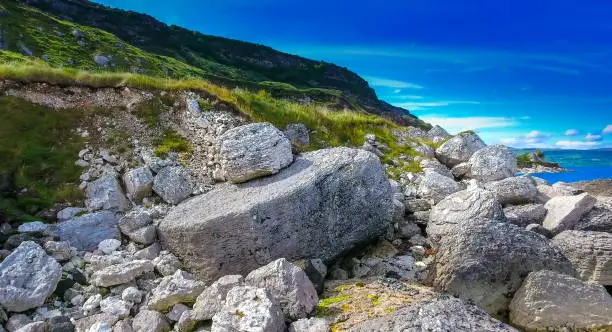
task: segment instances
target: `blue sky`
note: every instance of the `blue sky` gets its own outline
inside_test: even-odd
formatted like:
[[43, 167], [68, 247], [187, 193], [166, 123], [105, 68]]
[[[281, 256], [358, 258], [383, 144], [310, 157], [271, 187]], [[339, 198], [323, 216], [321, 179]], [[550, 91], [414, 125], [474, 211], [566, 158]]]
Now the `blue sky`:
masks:
[[567, 0], [519, 0], [502, 2], [479, 0], [431, 0], [352, 1], [210, 0], [205, 2], [192, 0], [157, 1], [133, 0], [99, 0], [102, 4], [147, 13], [167, 23], [179, 25], [208, 34], [217, 35], [269, 45], [280, 50], [345, 66], [366, 78], [381, 98], [395, 105], [404, 107], [428, 122], [439, 124], [453, 132], [474, 128], [489, 143], [503, 143], [517, 147], [560, 148], [589, 148], [612, 147], [612, 2], [604, 0], [571, 1]]

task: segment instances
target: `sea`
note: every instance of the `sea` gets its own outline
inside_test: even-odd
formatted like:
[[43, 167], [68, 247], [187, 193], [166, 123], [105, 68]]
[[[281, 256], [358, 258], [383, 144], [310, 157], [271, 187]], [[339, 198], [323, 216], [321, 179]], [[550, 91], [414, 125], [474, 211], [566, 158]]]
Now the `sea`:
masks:
[[[549, 162], [557, 163], [564, 168], [571, 170], [571, 172], [555, 173], [537, 173], [533, 175], [552, 183], [560, 181], [569, 183], [573, 182], [586, 181], [601, 179], [612, 179], [612, 149], [607, 149], [603, 150], [542, 150], [545, 156], [544, 159]], [[536, 151], [534, 150], [515, 150], [516, 155]]]

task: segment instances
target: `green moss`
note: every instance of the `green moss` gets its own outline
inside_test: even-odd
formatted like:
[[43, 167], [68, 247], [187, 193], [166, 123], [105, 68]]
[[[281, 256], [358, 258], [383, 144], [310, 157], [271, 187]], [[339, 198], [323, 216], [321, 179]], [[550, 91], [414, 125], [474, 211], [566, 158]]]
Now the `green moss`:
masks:
[[75, 165], [76, 158], [84, 143], [83, 139], [72, 131], [82, 118], [82, 112], [67, 110], [58, 111], [45, 107], [36, 105], [20, 99], [2, 96], [0, 100], [0, 175], [8, 176], [13, 186], [18, 190], [26, 189], [26, 192], [19, 194], [17, 198], [17, 206], [28, 211], [34, 208], [43, 208], [57, 202], [79, 202], [82, 197], [82, 191], [77, 188], [81, 168]]
[[168, 153], [172, 152], [189, 154], [192, 153], [192, 149], [188, 141], [173, 130], [167, 129], [162, 137], [155, 142], [156, 147], [155, 151], [155, 155], [159, 157], [164, 158], [168, 156]]
[[345, 301], [350, 299], [350, 296], [340, 296], [338, 297], [334, 297], [323, 299], [321, 299], [315, 308], [314, 315], [316, 317], [323, 317], [330, 316], [335, 314], [340, 310], [337, 308], [332, 308], [331, 305]]

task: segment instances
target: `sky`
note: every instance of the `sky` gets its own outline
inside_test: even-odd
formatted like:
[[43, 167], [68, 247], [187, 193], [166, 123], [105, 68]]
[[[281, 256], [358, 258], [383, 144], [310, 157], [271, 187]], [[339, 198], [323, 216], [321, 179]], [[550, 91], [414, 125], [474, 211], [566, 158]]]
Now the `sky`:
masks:
[[98, 0], [101, 4], [147, 13], [166, 23], [178, 25], [204, 33], [264, 44], [286, 52], [335, 63], [353, 70], [365, 78], [383, 100], [407, 109], [427, 122], [441, 125], [452, 133], [470, 129], [476, 130], [488, 144], [500, 143], [521, 148], [558, 148], [571, 149], [612, 148], [612, 11], [612, 2], [607, 0], [526, 0], [503, 1], [477, 0], [389, 0], [385, 1], [329, 0], [290, 1], [282, 0], [210, 0], [206, 1], [186, 0], [160, 1], [138, 0]]

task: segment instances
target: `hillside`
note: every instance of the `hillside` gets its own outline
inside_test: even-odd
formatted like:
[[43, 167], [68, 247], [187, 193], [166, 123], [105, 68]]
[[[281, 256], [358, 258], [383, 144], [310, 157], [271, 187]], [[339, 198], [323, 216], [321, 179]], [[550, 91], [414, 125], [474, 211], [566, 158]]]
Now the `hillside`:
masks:
[[[237, 87], [268, 91], [277, 97], [298, 100], [314, 100], [336, 109], [349, 109], [387, 116], [400, 124], [426, 126], [407, 111], [379, 100], [365, 80], [349, 70], [333, 64], [311, 60], [277, 51], [268, 47], [240, 41], [206, 35], [176, 26], [168, 26], [147, 15], [109, 8], [86, 1], [72, 0], [35, 0], [21, 1], [9, 0], [3, 2], [0, 18], [0, 48], [24, 55], [41, 59], [54, 66], [70, 67], [88, 70], [101, 70], [124, 71], [174, 78], [197, 77], [232, 88]], [[16, 58], [13, 54], [4, 54], [0, 58]]]

